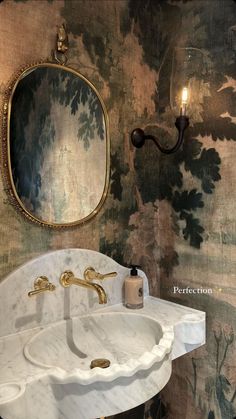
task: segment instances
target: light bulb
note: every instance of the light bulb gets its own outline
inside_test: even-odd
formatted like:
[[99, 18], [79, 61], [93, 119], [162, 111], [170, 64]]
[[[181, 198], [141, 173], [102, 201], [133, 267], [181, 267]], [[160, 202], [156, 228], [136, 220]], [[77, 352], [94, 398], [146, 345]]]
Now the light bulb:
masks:
[[182, 100], [180, 114], [182, 115], [186, 115], [186, 107], [188, 99], [188, 90], [185, 86], [182, 91]]

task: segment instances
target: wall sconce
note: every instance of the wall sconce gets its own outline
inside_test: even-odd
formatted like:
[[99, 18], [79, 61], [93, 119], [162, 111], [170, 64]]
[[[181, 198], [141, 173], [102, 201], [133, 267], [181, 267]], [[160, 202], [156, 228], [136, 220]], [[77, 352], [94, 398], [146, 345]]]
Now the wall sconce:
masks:
[[[179, 116], [176, 118], [175, 125], [178, 131], [178, 137], [174, 147], [163, 147], [160, 143], [158, 139], [154, 136], [145, 132], [140, 128], [134, 129], [131, 134], [131, 142], [136, 148], [140, 148], [144, 145], [146, 140], [152, 140], [160, 151], [165, 154], [171, 154], [177, 151], [181, 146], [183, 142], [185, 129], [189, 126], [189, 118], [186, 114], [186, 110], [188, 106], [188, 114], [192, 115], [193, 121], [198, 110], [199, 105], [202, 101], [201, 90], [202, 82], [205, 76], [208, 72], [207, 63], [207, 58], [201, 49], [192, 47], [174, 47], [172, 55], [172, 61], [170, 79], [170, 90], [169, 94], [170, 104], [170, 108], [175, 115], [178, 115], [178, 109], [180, 108]], [[234, 28], [236, 33], [236, 25], [232, 27], [230, 33], [232, 39]], [[182, 89], [182, 97], [180, 93]]]
[[181, 104], [180, 115], [176, 119], [175, 125], [178, 131], [178, 138], [176, 144], [171, 148], [165, 148], [161, 146], [158, 140], [155, 136], [149, 134], [145, 134], [145, 133], [141, 128], [137, 128], [132, 131], [131, 136], [131, 142], [136, 148], [140, 148], [144, 145], [146, 140], [152, 140], [160, 151], [165, 154], [171, 154], [175, 152], [179, 149], [183, 142], [185, 129], [189, 126], [189, 119], [186, 115], [187, 104], [188, 98], [188, 89], [184, 86], [182, 93], [182, 100]]

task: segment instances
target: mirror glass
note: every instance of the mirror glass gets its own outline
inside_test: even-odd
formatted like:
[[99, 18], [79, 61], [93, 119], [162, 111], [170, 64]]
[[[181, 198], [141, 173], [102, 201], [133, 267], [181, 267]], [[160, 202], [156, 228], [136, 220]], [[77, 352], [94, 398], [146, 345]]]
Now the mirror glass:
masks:
[[105, 199], [109, 178], [109, 144], [107, 114], [103, 103], [98, 93], [92, 84], [77, 72], [67, 67], [56, 64], [42, 64], [29, 68], [23, 72], [16, 82], [10, 99], [9, 112], [8, 143], [8, 160], [11, 185], [16, 199], [22, 210], [35, 221], [52, 226], [64, 226], [77, 224], [85, 221], [96, 213]]

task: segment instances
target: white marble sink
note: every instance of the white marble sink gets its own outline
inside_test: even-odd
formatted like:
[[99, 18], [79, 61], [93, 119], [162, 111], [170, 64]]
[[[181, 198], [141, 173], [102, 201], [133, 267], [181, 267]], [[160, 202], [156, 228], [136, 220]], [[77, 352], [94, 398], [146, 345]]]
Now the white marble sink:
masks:
[[[171, 375], [173, 360], [197, 348], [205, 343], [205, 313], [194, 309], [149, 296], [148, 280], [144, 272], [138, 270], [144, 281], [144, 308], [137, 310], [130, 310], [124, 307], [123, 282], [129, 270], [103, 254], [85, 249], [65, 249], [43, 255], [18, 268], [0, 283], [0, 328], [0, 417], [7, 419], [91, 419], [110, 416], [132, 408], [150, 399], [165, 386]], [[107, 296], [107, 305], [100, 306], [96, 292], [77, 286], [63, 288], [59, 281], [62, 271], [72, 270], [79, 278], [83, 278], [83, 272], [88, 266], [92, 266], [99, 272], [103, 273], [117, 271], [117, 278], [97, 282], [105, 288]], [[36, 277], [47, 276], [56, 289], [52, 292], [46, 292], [29, 298], [28, 293], [32, 288]], [[98, 368], [90, 369], [91, 360], [103, 357], [111, 362], [107, 369]]]
[[[64, 382], [72, 381], [84, 384], [89, 384], [99, 381], [111, 381], [119, 377], [126, 377], [134, 375], [137, 371], [150, 368], [156, 362], [161, 362], [167, 354], [171, 352], [174, 337], [173, 328], [163, 327], [155, 320], [147, 316], [135, 313], [116, 313], [99, 313], [83, 316], [54, 324], [41, 331], [31, 338], [24, 348], [24, 353], [27, 359], [34, 364], [39, 366], [53, 369], [52, 376]], [[91, 361], [98, 358], [104, 358], [110, 360], [110, 366], [104, 369], [97, 367], [93, 369], [90, 368]]]

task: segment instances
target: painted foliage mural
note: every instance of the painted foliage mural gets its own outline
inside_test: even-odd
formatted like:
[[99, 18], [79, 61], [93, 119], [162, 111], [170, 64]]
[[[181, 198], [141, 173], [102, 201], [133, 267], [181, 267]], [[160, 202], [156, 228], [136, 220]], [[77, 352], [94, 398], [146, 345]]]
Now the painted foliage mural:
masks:
[[[1, 26], [8, 36], [9, 49], [0, 49], [2, 68], [1, 92], [14, 70], [23, 63], [48, 55], [54, 41], [55, 27], [63, 21], [67, 24], [71, 41], [69, 64], [91, 80], [105, 101], [110, 121], [111, 143], [111, 179], [108, 197], [100, 213], [85, 226], [62, 232], [51, 231], [29, 224], [9, 206], [3, 188], [0, 206], [1, 222], [0, 266], [2, 274], [8, 273], [16, 266], [34, 256], [51, 249], [74, 246], [91, 248], [105, 253], [124, 264], [138, 263], [149, 276], [151, 293], [207, 312], [207, 345], [175, 361], [171, 380], [161, 394], [136, 410], [119, 416], [140, 419], [162, 418], [175, 419], [234, 419], [236, 415], [236, 371], [235, 358], [236, 348], [234, 335], [236, 327], [235, 267], [236, 257], [236, 190], [235, 186], [236, 172], [234, 161], [236, 157], [236, 2], [232, 0], [95, 0], [14, 1], [4, 0], [0, 5]], [[171, 79], [173, 89], [181, 74], [173, 68], [173, 56], [178, 48], [196, 51], [191, 79], [192, 102], [189, 111], [192, 125], [187, 131], [183, 148], [172, 156], [161, 155], [153, 144], [147, 144], [144, 149], [135, 150], [130, 146], [129, 134], [134, 127], [141, 127], [159, 136], [163, 143], [174, 143], [176, 135], [174, 124], [175, 115], [171, 101]], [[200, 294], [174, 294], [173, 286], [199, 288]], [[24, 49], [18, 49], [19, 31], [23, 31], [31, 41]], [[202, 288], [212, 290], [210, 294], [201, 293]], [[13, 15], [15, 20], [14, 28], [11, 27]]]

